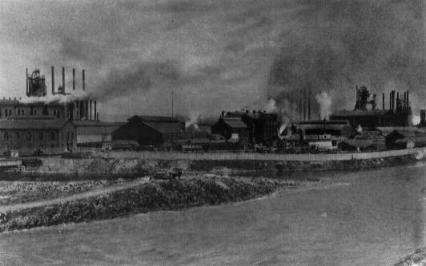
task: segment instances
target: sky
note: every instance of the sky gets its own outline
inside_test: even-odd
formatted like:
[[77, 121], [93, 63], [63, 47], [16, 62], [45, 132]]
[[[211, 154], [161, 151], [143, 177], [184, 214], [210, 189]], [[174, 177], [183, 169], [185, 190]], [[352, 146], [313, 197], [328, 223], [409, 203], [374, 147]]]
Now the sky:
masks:
[[81, 88], [81, 70], [86, 69], [86, 89], [97, 101], [102, 120], [122, 120], [136, 114], [170, 115], [173, 97], [174, 112], [187, 116], [196, 113], [205, 116], [218, 116], [222, 110], [263, 109], [271, 97], [280, 105], [285, 105], [287, 96], [308, 87], [314, 94], [326, 91], [331, 95], [333, 109], [353, 108], [354, 85], [365, 85], [380, 93], [395, 89], [410, 89], [416, 108], [426, 104], [425, 81], [423, 76], [426, 70], [424, 58], [425, 28], [423, 1], [367, 0], [352, 1], [334, 0], [207, 0], [105, 1], [101, 0], [85, 1], [2, 1], [0, 8], [0, 97], [25, 97], [25, 70], [39, 68], [46, 77], [48, 89], [50, 93], [50, 65], [56, 68], [56, 85], [60, 85], [60, 68], [65, 66], [67, 82], [66, 89], [70, 90], [72, 67], [77, 69], [77, 91]]

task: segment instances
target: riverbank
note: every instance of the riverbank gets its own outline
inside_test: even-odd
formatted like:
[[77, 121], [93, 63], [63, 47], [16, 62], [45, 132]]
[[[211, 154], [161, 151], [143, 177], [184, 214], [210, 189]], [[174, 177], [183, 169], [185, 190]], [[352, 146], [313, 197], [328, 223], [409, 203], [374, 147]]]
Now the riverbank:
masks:
[[[364, 153], [308, 154], [287, 154], [235, 153], [193, 153], [161, 152], [99, 152], [85, 158], [42, 157], [35, 159], [25, 159], [20, 167], [2, 173], [2, 180], [32, 180], [41, 178], [46, 181], [50, 175], [54, 179], [61, 175], [64, 180], [74, 180], [101, 179], [132, 178], [170, 171], [172, 169], [179, 168], [186, 173], [215, 172], [225, 171], [227, 175], [238, 176], [279, 176], [285, 173], [299, 171], [358, 170], [408, 164], [424, 159], [426, 148], [409, 149]], [[37, 163], [25, 163], [29, 160], [36, 160]]]
[[[126, 188], [77, 199], [50, 204], [33, 207], [18, 206], [14, 208], [3, 207], [3, 211], [0, 218], [0, 232], [14, 230], [26, 229], [41, 226], [46, 226], [74, 222], [85, 222], [102, 219], [107, 219], [139, 213], [163, 210], [178, 210], [191, 207], [209, 205], [215, 205], [230, 202], [243, 201], [267, 195], [283, 188], [295, 188], [300, 182], [263, 178], [240, 178], [218, 177], [208, 177], [177, 180], [156, 180]], [[318, 181], [304, 183], [318, 183]]]

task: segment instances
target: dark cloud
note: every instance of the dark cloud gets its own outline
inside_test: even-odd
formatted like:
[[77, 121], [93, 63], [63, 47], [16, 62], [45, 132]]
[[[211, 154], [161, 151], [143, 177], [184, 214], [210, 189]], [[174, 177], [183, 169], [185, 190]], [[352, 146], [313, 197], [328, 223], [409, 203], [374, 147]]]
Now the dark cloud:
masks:
[[380, 92], [384, 90], [389, 86], [395, 86], [387, 89], [408, 89], [424, 97], [425, 83], [424, 75], [426, 68], [424, 54], [425, 44], [424, 40], [425, 34], [422, 1], [364, 1], [304, 1], [305, 8], [295, 14], [294, 28], [290, 28], [282, 32], [281, 51], [272, 64], [269, 82], [269, 96], [280, 98], [305, 88], [310, 88], [317, 92], [323, 90], [333, 92], [335, 109], [343, 106], [352, 107], [354, 91], [349, 90], [357, 84], [365, 84]]
[[[162, 106], [171, 88], [176, 88], [176, 112], [188, 112], [192, 109], [205, 114], [217, 114], [223, 109], [238, 109], [244, 106], [260, 108], [270, 96], [275, 97], [309, 86], [316, 90], [345, 91], [336, 95], [339, 104], [351, 103], [349, 87], [361, 83], [381, 89], [388, 83], [403, 86], [420, 92], [425, 83], [423, 53], [424, 45], [423, 10], [420, 0], [406, 1], [379, 0], [375, 1], [269, 0], [190, 1], [186, 0], [154, 1], [107, 1], [95, 0], [90, 2], [84, 1], [32, 1], [31, 12], [21, 12], [29, 6], [26, 1], [0, 1], [0, 30], [1, 66], [14, 74], [0, 80], [1, 93], [5, 96], [24, 91], [23, 71], [26, 67], [39, 66], [48, 73], [51, 65], [86, 69], [88, 91], [97, 97], [103, 112], [124, 117], [132, 113], [148, 112], [162, 114], [168, 110], [150, 110], [154, 106]], [[144, 101], [143, 106], [132, 101]]]
[[133, 65], [123, 69], [118, 69], [114, 68], [109, 71], [105, 78], [90, 93], [95, 97], [101, 101], [119, 96], [123, 96], [146, 92], [154, 87], [158, 89], [168, 88], [182, 82], [182, 78], [177, 67], [172, 64], [166, 63], [150, 62], [146, 62], [138, 65]]

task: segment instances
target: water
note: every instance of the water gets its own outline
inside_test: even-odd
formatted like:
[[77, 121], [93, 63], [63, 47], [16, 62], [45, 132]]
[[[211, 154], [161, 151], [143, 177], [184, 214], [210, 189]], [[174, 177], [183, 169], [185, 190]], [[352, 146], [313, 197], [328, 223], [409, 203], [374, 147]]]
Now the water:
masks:
[[424, 233], [426, 218], [424, 210], [426, 203], [426, 164], [380, 169], [350, 173], [327, 173], [321, 175], [346, 185], [331, 187], [327, 189], [280, 193], [274, 196], [246, 202], [212, 207], [194, 208], [177, 212], [158, 212], [90, 223], [65, 225], [0, 234], [0, 264], [11, 265], [199, 265], [391, 265], [418, 247], [425, 246]]

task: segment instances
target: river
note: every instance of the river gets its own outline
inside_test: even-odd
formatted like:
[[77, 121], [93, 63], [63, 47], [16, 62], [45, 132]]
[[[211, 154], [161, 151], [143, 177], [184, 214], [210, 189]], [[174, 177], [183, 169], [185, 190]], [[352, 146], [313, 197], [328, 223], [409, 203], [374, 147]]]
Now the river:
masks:
[[425, 246], [424, 233], [426, 222], [426, 163], [412, 165], [346, 173], [330, 172], [317, 174], [322, 178], [333, 180], [337, 185], [328, 188], [277, 193], [269, 197], [238, 203], [218, 206], [193, 208], [182, 211], [147, 213], [122, 218], [79, 224], [71, 224], [0, 234], [0, 264], [11, 265], [237, 265], [391, 265], [418, 247]]

